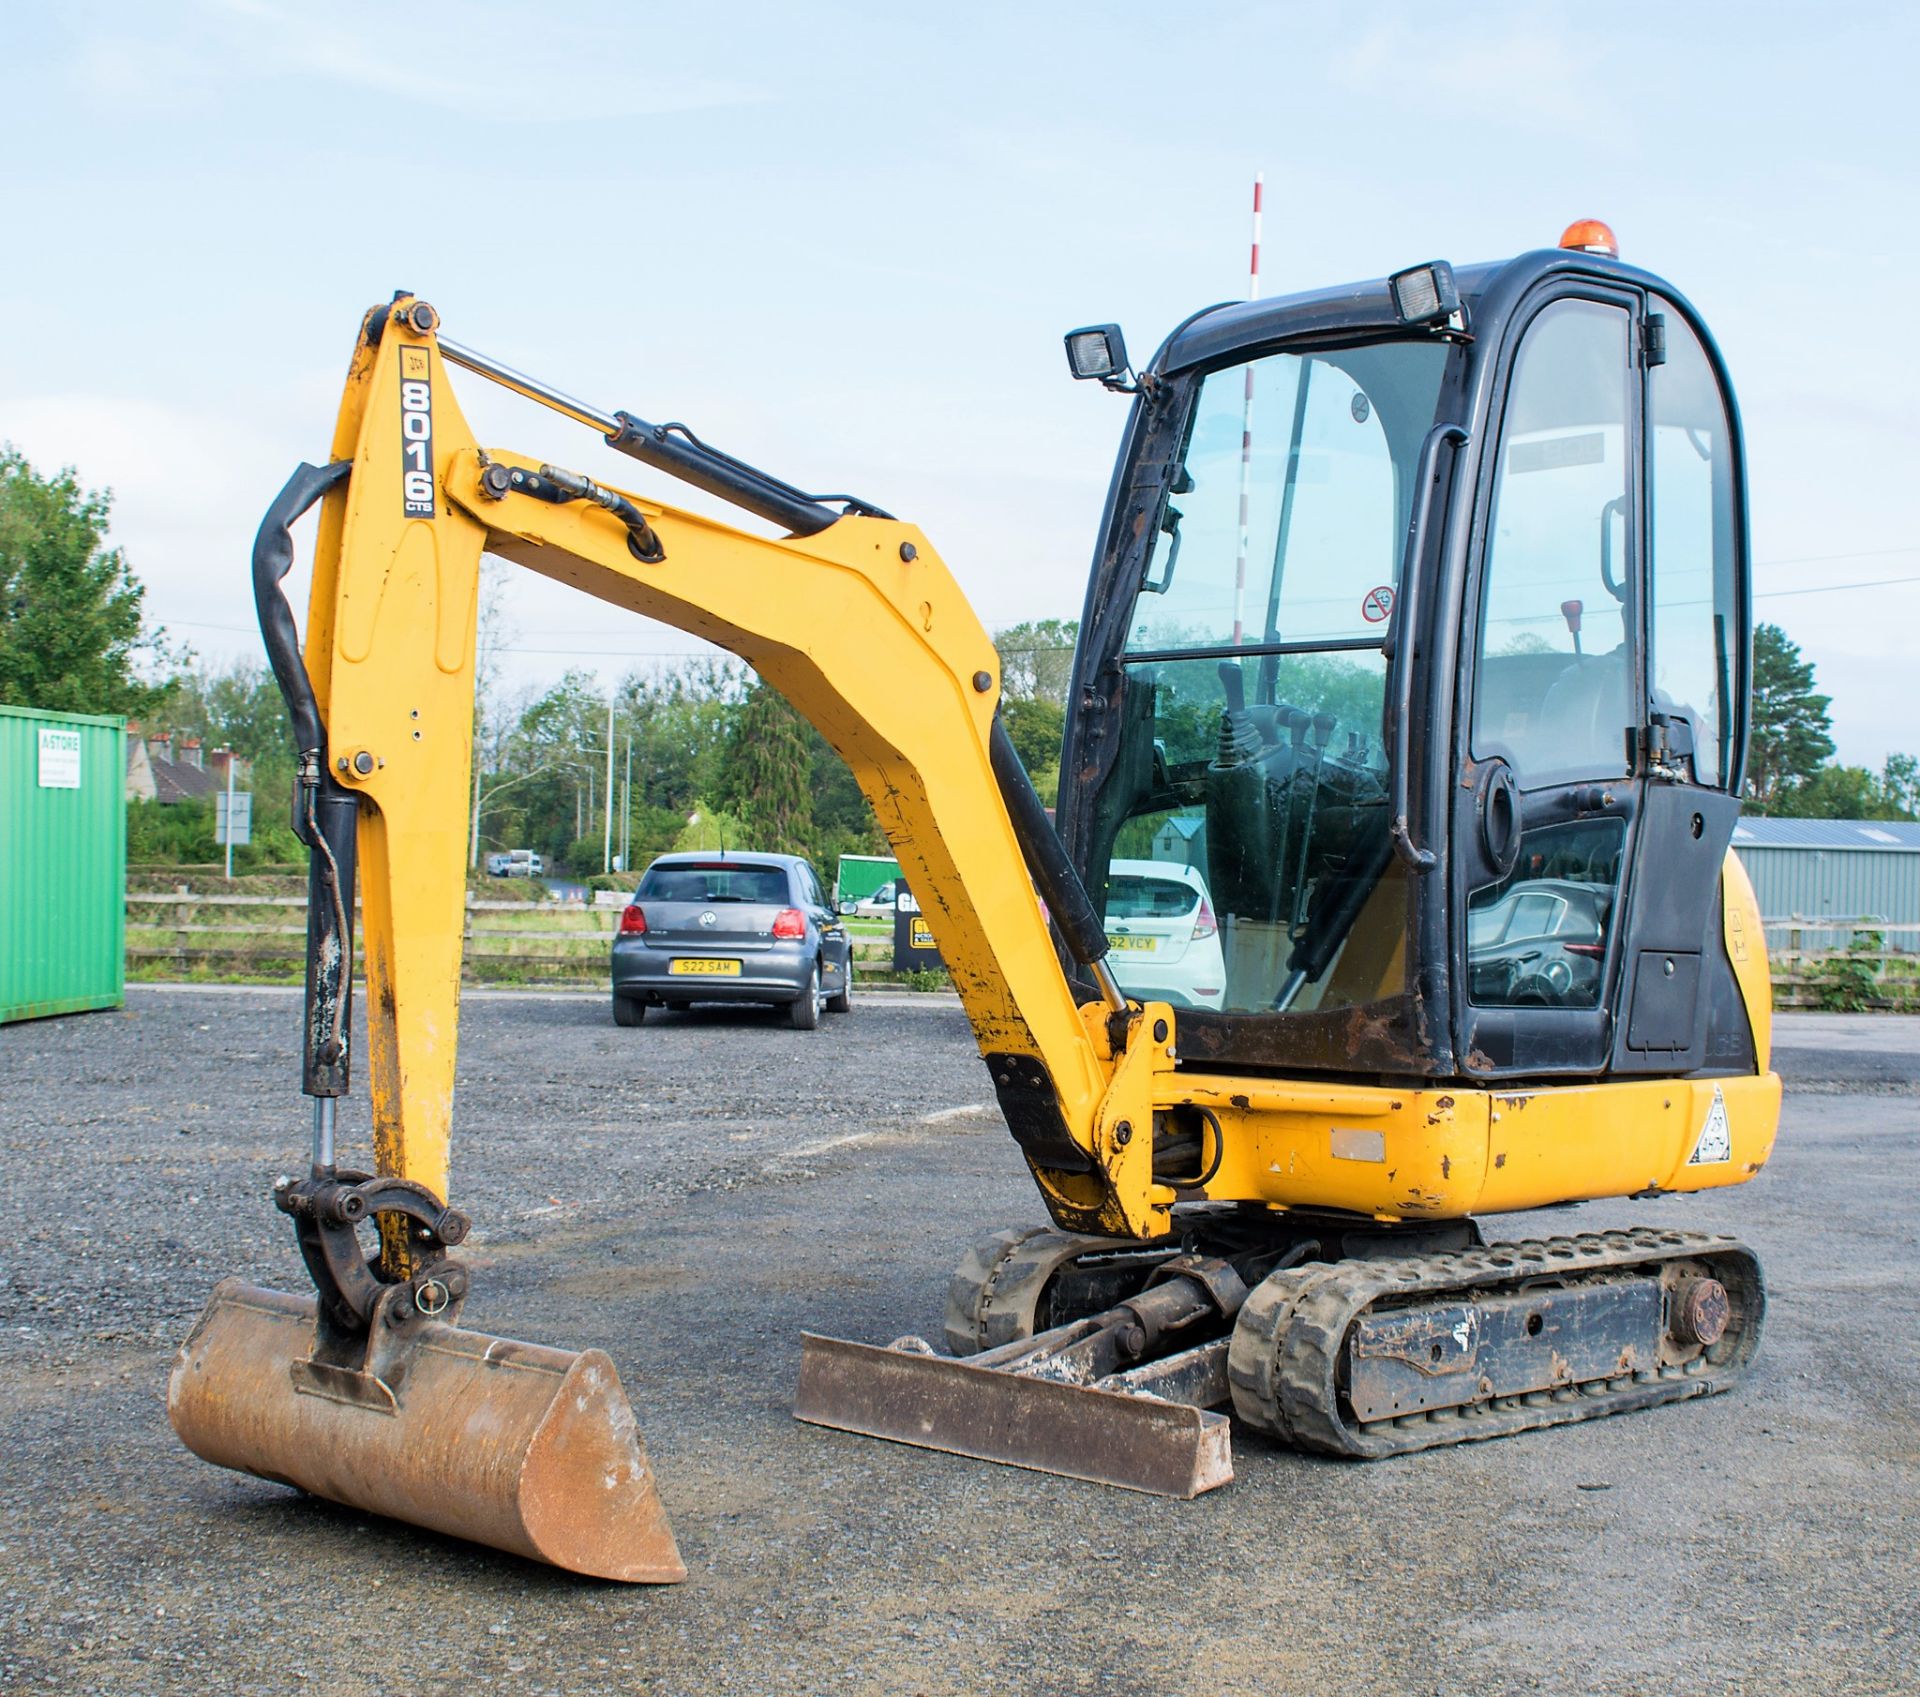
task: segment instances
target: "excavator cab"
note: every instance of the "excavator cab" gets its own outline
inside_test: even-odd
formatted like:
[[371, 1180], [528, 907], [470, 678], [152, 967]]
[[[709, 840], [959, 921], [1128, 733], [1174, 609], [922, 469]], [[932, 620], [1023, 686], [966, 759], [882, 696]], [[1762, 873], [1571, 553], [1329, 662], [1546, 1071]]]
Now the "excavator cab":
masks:
[[1722, 931], [1718, 884], [1731, 839], [1746, 737], [1748, 569], [1738, 416], [1719, 356], [1699, 316], [1672, 288], [1602, 252], [1556, 249], [1456, 272], [1436, 262], [1371, 286], [1212, 309], [1179, 327], [1142, 376], [1085, 607], [1059, 811], [1070, 853], [1104, 918], [1122, 988], [1176, 1005], [1185, 1065], [1417, 1080], [1592, 1078], [1753, 1069], [1755, 1044]]

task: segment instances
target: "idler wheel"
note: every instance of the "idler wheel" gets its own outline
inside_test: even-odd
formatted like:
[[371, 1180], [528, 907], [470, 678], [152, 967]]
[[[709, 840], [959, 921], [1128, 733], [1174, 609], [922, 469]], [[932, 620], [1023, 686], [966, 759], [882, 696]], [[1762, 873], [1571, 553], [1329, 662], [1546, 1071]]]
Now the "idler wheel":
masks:
[[1683, 1344], [1711, 1346], [1725, 1334], [1730, 1316], [1730, 1304], [1727, 1290], [1718, 1280], [1700, 1276], [1676, 1287], [1672, 1305], [1672, 1332]]

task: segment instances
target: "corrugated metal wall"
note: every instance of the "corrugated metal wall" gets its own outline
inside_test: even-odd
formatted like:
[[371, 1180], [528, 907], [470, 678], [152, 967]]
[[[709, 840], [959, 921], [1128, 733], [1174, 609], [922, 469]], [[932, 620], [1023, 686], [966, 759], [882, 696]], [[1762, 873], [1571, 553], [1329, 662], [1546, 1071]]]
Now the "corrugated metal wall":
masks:
[[0, 705], [0, 1022], [124, 1003], [125, 730], [121, 719], [51, 713]]
[[[1901, 849], [1831, 849], [1742, 844], [1736, 850], [1754, 885], [1763, 918], [1769, 922], [1769, 943], [1778, 947], [1783, 933], [1771, 923], [1797, 916], [1814, 922], [1823, 917], [1850, 919], [1870, 915], [1890, 925], [1920, 925], [1920, 852]], [[1809, 950], [1846, 947], [1849, 931], [1809, 925], [1801, 934], [1801, 946]], [[1908, 950], [1920, 947], [1920, 933], [1889, 933], [1887, 947]]]

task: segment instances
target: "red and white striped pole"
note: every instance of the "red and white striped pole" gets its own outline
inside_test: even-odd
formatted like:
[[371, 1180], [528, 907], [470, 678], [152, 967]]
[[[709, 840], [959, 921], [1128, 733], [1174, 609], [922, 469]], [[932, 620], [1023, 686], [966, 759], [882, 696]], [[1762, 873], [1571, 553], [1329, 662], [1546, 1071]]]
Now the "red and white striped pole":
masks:
[[[1254, 363], [1249, 361], [1245, 369], [1241, 473], [1239, 494], [1238, 539], [1235, 579], [1233, 641], [1236, 645], [1244, 640], [1244, 605], [1247, 564], [1250, 550], [1250, 527], [1249, 522], [1254, 394]], [[1260, 266], [1263, 172], [1257, 172], [1253, 189], [1249, 292], [1248, 300], [1258, 300], [1260, 293]]]

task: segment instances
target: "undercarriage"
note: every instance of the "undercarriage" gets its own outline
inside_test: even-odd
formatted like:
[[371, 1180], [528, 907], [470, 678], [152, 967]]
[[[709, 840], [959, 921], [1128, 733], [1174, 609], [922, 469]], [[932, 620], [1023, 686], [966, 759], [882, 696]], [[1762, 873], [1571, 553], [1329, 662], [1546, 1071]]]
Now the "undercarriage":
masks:
[[1353, 1217], [1201, 1206], [1176, 1212], [1176, 1234], [1149, 1245], [1036, 1229], [1000, 1231], [969, 1250], [949, 1287], [943, 1356], [915, 1336], [882, 1350], [809, 1336], [795, 1413], [805, 1421], [1172, 1496], [1191, 1496], [1232, 1479], [1227, 1417], [1296, 1449], [1353, 1459], [1386, 1457], [1633, 1410], [1725, 1390], [1739, 1379], [1759, 1345], [1765, 1290], [1755, 1255], [1731, 1237], [1644, 1228], [1486, 1244], [1471, 1220], [1392, 1232]]

